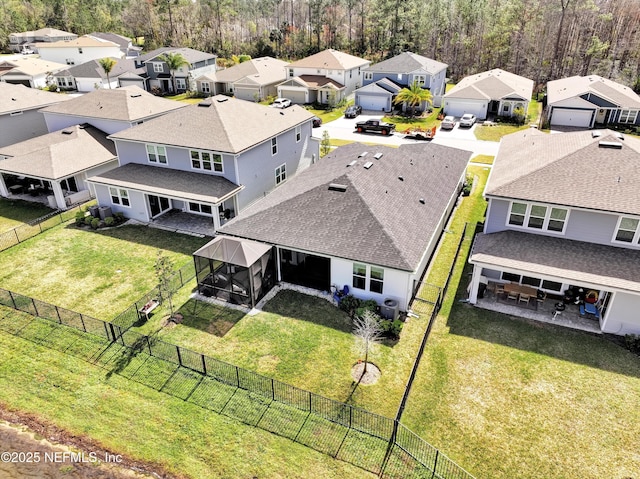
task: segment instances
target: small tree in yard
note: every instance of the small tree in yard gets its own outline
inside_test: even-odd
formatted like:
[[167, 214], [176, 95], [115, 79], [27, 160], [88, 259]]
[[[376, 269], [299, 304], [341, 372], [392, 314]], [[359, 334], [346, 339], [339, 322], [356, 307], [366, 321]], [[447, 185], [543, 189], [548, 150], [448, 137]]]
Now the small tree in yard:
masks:
[[171, 279], [175, 273], [174, 265], [170, 258], [163, 254], [162, 250], [158, 250], [157, 256], [154, 268], [158, 282], [158, 289], [162, 299], [166, 298], [169, 304], [170, 312], [170, 318], [173, 318], [174, 314], [172, 299], [174, 292], [171, 286]]
[[365, 310], [361, 316], [356, 316], [354, 319], [354, 333], [356, 337], [356, 346], [359, 352], [364, 355], [364, 368], [362, 373], [362, 377], [367, 373], [367, 369], [369, 353], [374, 349], [376, 344], [382, 339], [382, 332], [377, 315], [371, 311]]
[[98, 62], [105, 72], [109, 86], [110, 90], [111, 88], [110, 77], [110, 73], [115, 65], [117, 64], [116, 60], [112, 58], [107, 57], [99, 60], [98, 61]]
[[324, 130], [320, 146], [320, 150], [321, 156], [325, 156], [330, 152], [331, 148], [330, 136], [327, 130]]

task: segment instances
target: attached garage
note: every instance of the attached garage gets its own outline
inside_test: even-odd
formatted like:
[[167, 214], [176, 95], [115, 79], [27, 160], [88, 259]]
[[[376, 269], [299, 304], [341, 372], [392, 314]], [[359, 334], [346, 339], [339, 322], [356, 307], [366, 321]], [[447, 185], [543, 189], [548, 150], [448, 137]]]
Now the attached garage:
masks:
[[282, 87], [279, 91], [279, 96], [281, 97], [291, 99], [292, 103], [299, 104], [303, 104], [307, 103], [307, 92], [303, 90], [290, 90]]
[[391, 100], [391, 95], [385, 96], [381, 96], [362, 94], [358, 94], [360, 95], [356, 95], [355, 103], [363, 108], [363, 110], [383, 111], [387, 112], [391, 110], [390, 106]]
[[235, 87], [234, 94], [236, 98], [248, 101], [256, 101], [256, 96], [259, 96], [259, 88]]
[[591, 124], [594, 113], [594, 110], [555, 108], [552, 111], [551, 121], [550, 121], [551, 125], [560, 126], [569, 126], [589, 128]]
[[470, 113], [476, 116], [478, 119], [483, 120], [487, 118], [487, 106], [488, 102], [486, 100], [476, 101], [478, 100], [457, 99], [453, 98], [448, 100], [445, 96], [444, 109], [445, 114], [457, 117], [460, 117], [466, 113]]

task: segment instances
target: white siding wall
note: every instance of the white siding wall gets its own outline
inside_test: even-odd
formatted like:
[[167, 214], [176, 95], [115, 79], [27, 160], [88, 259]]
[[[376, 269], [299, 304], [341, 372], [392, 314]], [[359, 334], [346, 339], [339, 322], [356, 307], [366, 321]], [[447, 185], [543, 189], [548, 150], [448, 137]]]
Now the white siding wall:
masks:
[[40, 48], [39, 52], [41, 59], [63, 64], [67, 64], [67, 60], [71, 60], [77, 65], [93, 60], [98, 60], [106, 57], [123, 58], [124, 54], [120, 50], [118, 45], [111, 46], [91, 47], [81, 47], [82, 53], [80, 53], [78, 47], [59, 47], [49, 48], [51, 47]]
[[609, 305], [604, 322], [602, 325], [603, 332], [620, 335], [629, 334], [640, 334], [640, 315], [637, 314], [640, 309], [640, 295], [620, 292], [616, 292]]
[[100, 119], [96, 119], [83, 117], [78, 117], [67, 115], [61, 115], [50, 113], [44, 113], [46, 124], [49, 132], [58, 131], [67, 127], [84, 123], [88, 123], [108, 134], [112, 134], [131, 127], [130, 122]]
[[112, 203], [108, 187], [103, 185], [95, 185], [95, 193], [99, 205], [104, 206], [110, 206], [113, 213], [121, 212], [126, 216], [124, 217], [135, 219], [142, 222], [149, 222], [150, 218], [146, 206], [146, 200], [143, 193], [130, 190], [128, 190], [131, 208]]
[[47, 126], [43, 114], [36, 110], [27, 110], [21, 114], [12, 116], [8, 114], [6, 115], [0, 115], [0, 147], [23, 141], [48, 133]]

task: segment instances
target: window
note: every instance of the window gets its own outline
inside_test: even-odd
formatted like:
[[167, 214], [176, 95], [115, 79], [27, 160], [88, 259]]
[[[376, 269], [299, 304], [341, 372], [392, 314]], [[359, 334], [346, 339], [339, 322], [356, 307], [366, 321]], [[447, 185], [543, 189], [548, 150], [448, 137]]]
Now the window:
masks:
[[115, 204], [121, 205], [126, 207], [130, 207], [130, 203], [127, 190], [111, 187], [109, 187], [110, 194], [112, 203]]
[[619, 121], [621, 123], [635, 123], [638, 114], [638, 110], [631, 110], [627, 109], [629, 110], [621, 110]]
[[357, 263], [353, 263], [353, 275], [352, 286], [358, 289], [365, 290], [366, 284], [366, 265]]
[[547, 280], [543, 280], [542, 283], [542, 289], [553, 291], [561, 291], [562, 287], [562, 283]]
[[210, 93], [210, 86], [209, 82], [202, 82], [201, 85], [201, 89], [203, 93]]
[[505, 281], [509, 281], [513, 282], [518, 283], [520, 282], [521, 276], [516, 274], [506, 272], [502, 272], [502, 277], [501, 279]]
[[210, 216], [212, 215], [213, 209], [211, 205], [206, 204], [202, 204], [194, 202], [189, 202], [189, 211], [195, 213], [197, 213]]
[[560, 233], [564, 232], [568, 214], [568, 210], [556, 207], [550, 207], [543, 205], [512, 202], [508, 222], [509, 225]]
[[640, 220], [635, 218], [625, 217], [620, 217], [616, 231], [614, 240], [618, 242], [631, 243], [638, 243], [639, 240], [638, 235]]
[[66, 64], [69, 65], [75, 65], [75, 63], [74, 59], [66, 59]]
[[277, 145], [277, 138], [275, 137], [271, 139], [271, 147], [272, 155], [276, 155], [278, 150]]
[[294, 76], [294, 71], [291, 67], [289, 70], [288, 68], [288, 75], [290, 78]]
[[286, 164], [283, 164], [275, 169], [275, 180], [276, 186], [285, 181], [286, 179]]
[[299, 124], [297, 127], [296, 125], [295, 132], [296, 138], [296, 142], [299, 142], [301, 139], [301, 127]]
[[191, 162], [192, 169], [199, 169], [207, 171], [223, 172], [223, 164], [221, 155], [204, 151], [190, 150]]
[[78, 49], [78, 53], [81, 54], [83, 54], [83, 50], [80, 46]]
[[164, 71], [164, 68], [162, 63], [153, 63], [153, 71], [157, 73], [160, 73]]
[[186, 89], [186, 80], [183, 78], [176, 78], [176, 85], [177, 89], [187, 90]]
[[426, 82], [426, 76], [424, 75], [415, 75], [414, 78], [414, 82], [418, 84], [419, 85], [424, 85]]
[[371, 292], [378, 293], [382, 294], [383, 290], [384, 269], [382, 268], [371, 266], [370, 274], [369, 289]]
[[505, 104], [504, 106], [503, 104], [503, 111], [504, 113], [508, 113], [510, 108], [510, 105], [509, 104]]
[[364, 72], [364, 80], [369, 80], [367, 81], [373, 80], [373, 73], [371, 72]]
[[521, 284], [526, 285], [533, 286], [531, 287], [539, 288], [541, 280], [538, 278], [533, 277], [523, 276], [521, 282]]
[[156, 163], [167, 164], [167, 158], [166, 151], [165, 147], [161, 146], [153, 145], [146, 145], [146, 148], [148, 156], [148, 161], [152, 163]]

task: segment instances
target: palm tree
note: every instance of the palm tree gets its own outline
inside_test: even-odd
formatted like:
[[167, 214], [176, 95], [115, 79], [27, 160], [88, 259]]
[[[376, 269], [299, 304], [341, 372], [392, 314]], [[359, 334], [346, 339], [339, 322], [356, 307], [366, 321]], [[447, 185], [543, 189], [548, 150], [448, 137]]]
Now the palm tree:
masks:
[[177, 94], [177, 86], [175, 76], [175, 72], [183, 66], [190, 64], [184, 57], [181, 53], [175, 52], [168, 52], [159, 58], [166, 63], [171, 73], [173, 89], [174, 94]]
[[401, 104], [403, 103], [411, 107], [411, 114], [413, 117], [415, 107], [420, 106], [424, 101], [430, 105], [432, 104], [432, 95], [430, 91], [422, 88], [420, 83], [414, 81], [407, 89], [406, 87], [399, 91], [394, 101], [395, 104]]
[[108, 83], [109, 84], [109, 88], [111, 88], [110, 77], [109, 75], [113, 68], [116, 64], [116, 60], [112, 58], [106, 57], [107, 58], [103, 58], [98, 61], [101, 67], [102, 67], [106, 74]]

